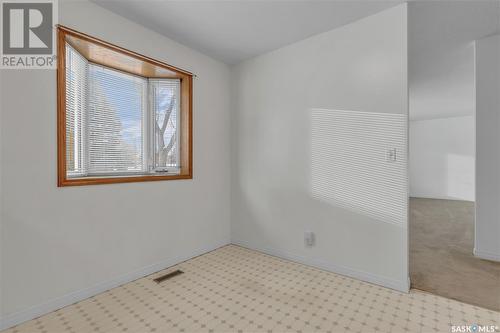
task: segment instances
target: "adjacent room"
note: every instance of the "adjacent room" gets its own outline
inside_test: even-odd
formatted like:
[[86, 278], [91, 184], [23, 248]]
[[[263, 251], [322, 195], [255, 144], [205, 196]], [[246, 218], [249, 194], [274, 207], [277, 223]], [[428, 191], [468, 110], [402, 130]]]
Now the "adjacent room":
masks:
[[496, 120], [484, 118], [484, 103], [489, 100], [482, 85], [495, 86], [489, 77], [493, 62], [498, 62], [488, 58], [491, 50], [499, 45], [497, 2], [466, 2], [458, 1], [449, 3], [441, 2], [425, 3], [413, 2], [409, 6], [409, 121], [410, 237], [410, 274], [412, 287], [499, 311], [500, 303], [499, 279], [500, 275], [499, 251], [493, 245], [499, 242], [500, 231], [491, 223], [490, 217], [482, 215], [499, 204], [488, 203], [490, 195], [484, 183], [494, 181], [497, 170], [491, 170], [492, 178], [486, 177], [488, 165], [492, 162], [487, 141], [494, 140], [489, 134], [482, 138], [485, 123]]
[[38, 0], [32, 1], [1, 0], [0, 127], [0, 332], [10, 333], [165, 332], [489, 332], [500, 332], [500, 0], [431, 1], [369, 0], [297, 1]]

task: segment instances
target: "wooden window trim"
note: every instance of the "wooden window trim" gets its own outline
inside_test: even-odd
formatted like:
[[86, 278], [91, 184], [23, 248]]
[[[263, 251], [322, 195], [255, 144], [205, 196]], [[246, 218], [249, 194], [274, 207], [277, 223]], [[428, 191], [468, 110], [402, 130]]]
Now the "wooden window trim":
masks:
[[[193, 179], [193, 143], [192, 132], [193, 128], [192, 117], [193, 83], [193, 74], [189, 72], [143, 55], [77, 31], [58, 24], [57, 31], [58, 44], [57, 49], [57, 142], [58, 187], [121, 183], [153, 181], [188, 179]], [[67, 38], [74, 38], [93, 45], [103, 52], [119, 56], [126, 56], [137, 61], [144, 66], [136, 66], [132, 69], [101, 63], [100, 64], [134, 74], [152, 78], [179, 78], [181, 82], [180, 121], [181, 132], [180, 145], [180, 173], [172, 175], [151, 175], [71, 178], [67, 178], [66, 161], [66, 67], [65, 60]], [[147, 76], [141, 72], [144, 68], [149, 69], [153, 68], [158, 75], [152, 75], [150, 70]]]

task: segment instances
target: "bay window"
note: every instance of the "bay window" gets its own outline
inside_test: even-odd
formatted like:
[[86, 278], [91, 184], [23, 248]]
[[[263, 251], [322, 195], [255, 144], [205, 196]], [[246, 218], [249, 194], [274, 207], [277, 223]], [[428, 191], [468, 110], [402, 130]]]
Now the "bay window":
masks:
[[192, 75], [176, 68], [68, 29], [59, 27], [59, 58], [58, 77], [59, 109], [58, 113], [59, 175], [59, 186], [108, 183], [192, 178], [191, 105]]

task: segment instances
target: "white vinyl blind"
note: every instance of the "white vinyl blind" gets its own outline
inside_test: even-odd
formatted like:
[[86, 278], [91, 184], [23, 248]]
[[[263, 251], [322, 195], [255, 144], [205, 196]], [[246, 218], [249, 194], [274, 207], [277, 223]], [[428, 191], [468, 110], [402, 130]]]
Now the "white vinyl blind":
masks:
[[145, 122], [147, 99], [147, 79], [117, 71], [93, 64], [89, 64], [88, 74], [89, 78], [87, 119], [88, 125], [88, 175], [143, 173], [147, 171], [147, 165], [145, 155]]
[[158, 172], [179, 172], [179, 167], [180, 79], [150, 79], [126, 73], [89, 62], [70, 45], [66, 43], [66, 150], [67, 176], [75, 178], [90, 176], [123, 176], [129, 174], [144, 174]]
[[66, 140], [66, 166], [68, 176], [81, 176], [86, 173], [85, 132], [85, 117], [87, 89], [87, 75], [88, 64], [87, 60], [69, 45], [66, 45]]
[[179, 167], [179, 129], [180, 89], [180, 80], [176, 79], [149, 79], [149, 86], [151, 97], [151, 105], [153, 116], [153, 130], [154, 134], [153, 143], [153, 166], [155, 170], [168, 169], [175, 169]]

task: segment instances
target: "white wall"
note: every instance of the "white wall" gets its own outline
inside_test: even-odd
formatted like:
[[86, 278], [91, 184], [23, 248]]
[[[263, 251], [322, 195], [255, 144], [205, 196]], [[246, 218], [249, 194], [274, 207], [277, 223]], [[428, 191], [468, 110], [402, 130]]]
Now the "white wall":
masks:
[[[474, 112], [475, 108], [474, 87], [474, 45], [470, 36], [483, 33], [491, 28], [489, 23], [491, 8], [486, 4], [475, 4], [464, 0], [464, 2], [409, 2], [409, 116], [410, 196], [415, 197], [474, 201], [474, 163], [475, 156]], [[454, 29], [447, 29], [451, 24]], [[467, 20], [459, 19], [466, 16]], [[482, 21], [483, 16], [488, 19]]]
[[500, 35], [496, 35], [476, 41], [476, 124], [477, 128], [476, 145], [476, 173], [476, 219], [475, 242], [475, 254], [481, 257], [500, 261], [500, 125]]
[[410, 169], [410, 196], [415, 197], [475, 201], [475, 125], [473, 116], [462, 116], [434, 119], [427, 119], [410, 121], [409, 129]]
[[475, 100], [474, 93], [475, 87], [474, 40], [500, 32], [500, 1], [493, 1], [462, 0], [460, 1], [408, 1], [408, 26], [410, 109], [410, 120], [416, 120], [465, 116], [473, 116], [475, 111]]
[[[400, 114], [407, 115], [407, 40], [406, 3], [337, 29], [307, 39], [248, 61], [236, 67], [233, 85], [235, 94], [235, 112], [232, 119], [233, 146], [232, 205], [232, 241], [249, 247], [318, 266], [401, 290], [408, 289], [407, 246], [407, 219], [400, 226], [314, 198], [311, 192], [311, 148], [310, 108], [319, 108]], [[307, 229], [316, 233], [317, 243], [314, 248], [304, 248], [302, 235]]]
[[408, 5], [409, 69], [410, 166], [410, 194], [414, 197], [467, 200], [474, 201], [474, 160], [475, 142], [474, 125], [475, 103], [474, 45], [473, 40], [490, 33], [498, 26], [498, 4], [494, 2], [462, 1], [411, 1]]
[[229, 209], [230, 198], [229, 93], [230, 74], [227, 66], [210, 58], [161, 36], [87, 1], [62, 2], [59, 7], [60, 23], [124, 47], [191, 71], [198, 75], [194, 82], [194, 180], [187, 180], [57, 188], [56, 175], [56, 72], [51, 70], [10, 70], [2, 72], [1, 163], [3, 216], [2, 263], [3, 314], [6, 326], [114, 285], [218, 247], [230, 242]]
[[[409, 116], [411, 121], [419, 120], [465, 116], [473, 116], [475, 107], [474, 88], [474, 75], [474, 46], [472, 42], [468, 42], [457, 45], [440, 45], [438, 49], [430, 48], [418, 49], [410, 48], [409, 61]], [[409, 42], [415, 44], [419, 37], [410, 35]], [[426, 21], [425, 17], [418, 17], [420, 25]], [[412, 5], [409, 5], [410, 18]]]

